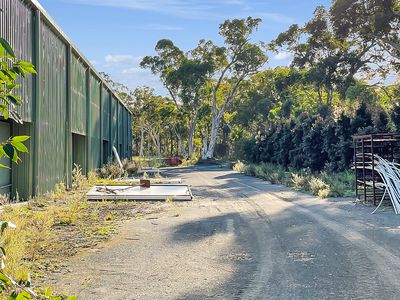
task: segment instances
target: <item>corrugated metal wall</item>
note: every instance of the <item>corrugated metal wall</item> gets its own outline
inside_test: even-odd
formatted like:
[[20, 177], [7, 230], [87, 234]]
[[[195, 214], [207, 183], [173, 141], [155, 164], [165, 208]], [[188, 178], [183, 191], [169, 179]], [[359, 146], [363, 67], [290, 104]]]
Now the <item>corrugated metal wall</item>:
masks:
[[[0, 0], [0, 8], [3, 10], [0, 13], [0, 36], [6, 39], [13, 48], [17, 57], [28, 62], [32, 62], [32, 10], [20, 1], [14, 0]], [[15, 92], [23, 101], [23, 105], [17, 109], [23, 120], [23, 121], [30, 122], [32, 117], [32, 76], [28, 76], [20, 79], [21, 88]]]
[[[11, 190], [11, 173], [10, 169], [6, 168], [0, 168], [0, 194], [10, 194]], [[0, 141], [7, 140], [11, 133], [10, 124], [4, 122], [0, 122]], [[0, 159], [0, 163], [4, 165], [8, 166], [12, 165], [10, 160], [3, 157], [3, 158]]]
[[[12, 170], [12, 181], [13, 185], [12, 192], [13, 195], [17, 195], [22, 199], [27, 199], [32, 195], [33, 191], [33, 161], [32, 157], [33, 149], [33, 142], [31, 138], [28, 141], [24, 143], [29, 149], [29, 153], [20, 153], [21, 162], [17, 165], [13, 163]], [[12, 130], [12, 136], [26, 135], [33, 136], [33, 131], [32, 124], [28, 123], [21, 124], [17, 124], [13, 123]]]
[[132, 157], [133, 153], [132, 151], [133, 151], [132, 143], [133, 143], [132, 126], [133, 119], [131, 114], [129, 112], [128, 115], [128, 156], [131, 157]]
[[111, 141], [110, 140], [110, 129], [111, 115], [110, 111], [111, 107], [111, 96], [110, 92], [103, 87], [102, 90], [102, 135], [103, 140]]
[[72, 111], [71, 116], [72, 132], [77, 134], [84, 135], [86, 134], [86, 108], [87, 104], [86, 85], [86, 72], [87, 68], [78, 60], [80, 59], [73, 54], [71, 64], [71, 80], [72, 88], [71, 86], [72, 102]]
[[128, 112], [124, 107], [122, 108], [123, 112], [123, 120], [122, 124], [123, 130], [122, 137], [123, 151], [123, 155], [126, 159], [128, 156], [128, 146], [127, 142], [128, 138], [127, 136], [128, 132], [128, 128], [127, 124], [128, 118]]
[[118, 105], [118, 115], [117, 120], [118, 120], [117, 124], [118, 128], [118, 148], [117, 148], [119, 152], [121, 157], [124, 158], [123, 147], [123, 124], [122, 126], [123, 118], [123, 107], [119, 102]]
[[122, 147], [125, 157], [131, 138], [126, 136], [131, 132], [125, 128], [131, 127], [120, 123], [129, 121], [131, 115], [104, 83], [88, 61], [80, 53], [44, 10], [32, 0], [0, 0], [0, 35], [9, 41], [19, 58], [34, 63], [39, 71], [36, 77], [28, 76], [22, 82], [22, 88], [19, 93], [25, 102], [20, 110], [25, 122], [22, 126], [10, 121], [12, 135], [32, 135], [31, 139], [27, 144], [31, 153], [22, 155], [23, 162], [19, 165], [13, 165], [12, 180], [14, 195], [18, 192], [23, 199], [35, 194], [42, 193], [52, 189], [57, 182], [70, 182], [72, 162], [80, 163], [84, 171], [99, 167], [110, 158], [111, 143], [119, 149], [119, 143], [123, 142]]
[[39, 134], [36, 138], [38, 143], [38, 160], [37, 181], [38, 185], [37, 189], [38, 193], [42, 193], [51, 190], [55, 184], [62, 182], [65, 178], [65, 158], [66, 121], [67, 82], [66, 63], [67, 47], [48, 26], [45, 22], [42, 22], [40, 35], [41, 39], [40, 74], [40, 86], [41, 88], [40, 99], [38, 103], [40, 111], [37, 122], [39, 122]]
[[111, 138], [112, 146], [115, 146], [118, 150], [118, 129], [117, 125], [118, 111], [118, 102], [116, 98], [114, 97], [112, 97], [111, 104]]
[[91, 103], [90, 108], [90, 137], [89, 165], [89, 169], [94, 169], [100, 167], [101, 163], [101, 151], [100, 151], [102, 143], [101, 138], [101, 112], [100, 110], [101, 96], [100, 92], [101, 86], [100, 82], [93, 77], [93, 75], [90, 75], [90, 99]]

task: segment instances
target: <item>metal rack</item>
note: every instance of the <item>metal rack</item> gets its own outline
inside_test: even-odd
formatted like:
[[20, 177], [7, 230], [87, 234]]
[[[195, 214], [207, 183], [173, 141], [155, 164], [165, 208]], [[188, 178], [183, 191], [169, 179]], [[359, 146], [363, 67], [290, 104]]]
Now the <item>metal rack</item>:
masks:
[[382, 197], [384, 192], [384, 185], [380, 175], [376, 172], [374, 163], [373, 162], [373, 157], [375, 154], [391, 162], [400, 162], [400, 134], [394, 133], [379, 133], [375, 134], [353, 136], [354, 160], [354, 166], [356, 181], [356, 197], [361, 200], [377, 205]]

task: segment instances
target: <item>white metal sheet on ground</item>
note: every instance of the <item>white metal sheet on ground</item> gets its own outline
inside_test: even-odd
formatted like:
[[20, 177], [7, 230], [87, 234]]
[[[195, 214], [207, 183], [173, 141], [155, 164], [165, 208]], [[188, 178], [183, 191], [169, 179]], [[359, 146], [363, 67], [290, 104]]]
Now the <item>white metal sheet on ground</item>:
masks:
[[192, 200], [192, 194], [189, 185], [153, 185], [149, 188], [138, 186], [129, 187], [121, 185], [122, 186], [96, 186], [91, 189], [86, 195], [86, 200], [165, 200], [171, 198], [174, 200]]
[[[180, 178], [152, 178], [148, 179], [153, 184], [180, 184], [182, 183], [182, 179]], [[117, 181], [127, 183], [139, 183], [141, 179], [137, 178], [121, 178], [116, 180]]]

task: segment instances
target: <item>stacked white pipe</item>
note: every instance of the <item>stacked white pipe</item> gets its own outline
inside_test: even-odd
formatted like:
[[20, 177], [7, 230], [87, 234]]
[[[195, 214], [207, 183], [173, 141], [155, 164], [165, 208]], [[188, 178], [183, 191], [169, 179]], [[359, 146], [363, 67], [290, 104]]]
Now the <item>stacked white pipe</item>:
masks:
[[372, 214], [376, 212], [382, 204], [385, 198], [386, 194], [388, 195], [393, 206], [395, 213], [398, 214], [400, 213], [400, 168], [399, 170], [400, 165], [389, 161], [384, 159], [377, 155], [374, 155], [374, 168], [378, 173], [382, 179], [385, 187], [384, 193], [380, 202], [376, 209], [372, 213]]

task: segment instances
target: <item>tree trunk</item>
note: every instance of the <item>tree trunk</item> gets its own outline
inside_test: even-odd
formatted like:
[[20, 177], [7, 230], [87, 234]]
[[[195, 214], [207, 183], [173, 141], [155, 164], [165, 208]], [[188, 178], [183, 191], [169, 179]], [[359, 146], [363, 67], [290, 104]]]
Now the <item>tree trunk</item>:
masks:
[[140, 130], [141, 130], [140, 144], [139, 149], [139, 156], [142, 157], [144, 156], [143, 149], [144, 151], [143, 147], [144, 149], [144, 129], [142, 125]]
[[194, 149], [193, 141], [194, 139], [195, 129], [196, 121], [195, 117], [192, 117], [192, 119], [190, 122], [189, 127], [189, 131], [188, 148], [188, 153], [189, 159], [191, 159], [193, 155]]
[[160, 134], [158, 134], [156, 139], [157, 147], [157, 155], [159, 159], [162, 155], [161, 150], [161, 138]]
[[205, 155], [205, 159], [213, 158], [214, 157], [214, 153], [216, 142], [216, 141], [218, 134], [218, 130], [219, 124], [221, 117], [220, 117], [223, 112], [220, 112], [218, 115], [214, 114], [213, 117], [211, 132], [210, 139], [207, 151]]
[[208, 143], [208, 138], [206, 134], [203, 138], [203, 148], [202, 157], [203, 161], [205, 159], [207, 159]]
[[176, 133], [177, 138], [178, 142], [178, 156], [182, 156], [183, 154], [183, 140], [181, 134]]

